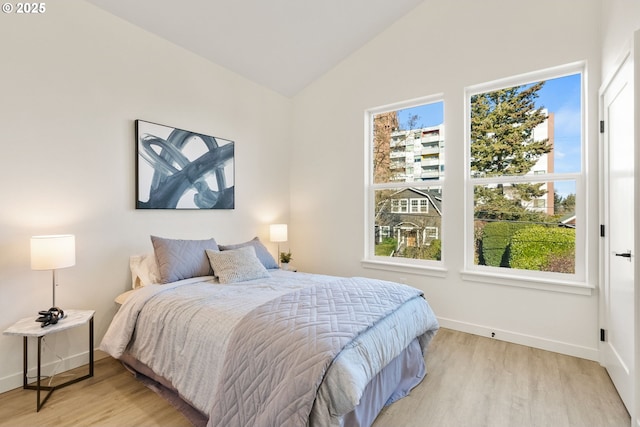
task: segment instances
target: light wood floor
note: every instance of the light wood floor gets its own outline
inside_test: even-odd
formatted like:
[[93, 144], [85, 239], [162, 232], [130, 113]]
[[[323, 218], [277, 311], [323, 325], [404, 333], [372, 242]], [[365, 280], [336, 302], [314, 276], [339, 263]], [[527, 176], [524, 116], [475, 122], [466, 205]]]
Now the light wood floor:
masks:
[[607, 373], [598, 363], [568, 356], [445, 329], [441, 329], [431, 343], [427, 357], [427, 377], [409, 396], [384, 409], [372, 427], [402, 426], [408, 427], [629, 427], [631, 420]]
[[[629, 427], [630, 419], [607, 374], [597, 363], [449, 330], [441, 329], [432, 343], [427, 359], [429, 373], [423, 382], [407, 397], [384, 409], [373, 427], [609, 427]], [[115, 360], [106, 358], [95, 362], [95, 377], [56, 391], [38, 414], [35, 410], [35, 391], [18, 389], [0, 395], [0, 426], [53, 426], [57, 427], [74, 426], [169, 426], [176, 427], [189, 426], [189, 422], [171, 406], [136, 380]]]

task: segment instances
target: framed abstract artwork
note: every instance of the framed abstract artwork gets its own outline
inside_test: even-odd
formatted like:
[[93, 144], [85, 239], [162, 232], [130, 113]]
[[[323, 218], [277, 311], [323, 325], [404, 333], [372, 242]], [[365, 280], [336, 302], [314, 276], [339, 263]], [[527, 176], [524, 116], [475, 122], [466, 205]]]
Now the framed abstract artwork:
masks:
[[136, 196], [136, 209], [234, 209], [235, 202], [234, 185], [234, 142], [224, 139], [136, 119], [136, 173], [137, 177]]

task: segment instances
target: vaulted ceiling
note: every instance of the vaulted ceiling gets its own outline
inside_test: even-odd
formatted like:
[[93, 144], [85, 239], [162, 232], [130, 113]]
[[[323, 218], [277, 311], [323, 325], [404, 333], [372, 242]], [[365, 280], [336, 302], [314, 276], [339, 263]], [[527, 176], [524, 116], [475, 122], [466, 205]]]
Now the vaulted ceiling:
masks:
[[290, 98], [384, 30], [398, 19], [425, 0], [178, 0], [86, 0], [93, 4], [144, 29]]

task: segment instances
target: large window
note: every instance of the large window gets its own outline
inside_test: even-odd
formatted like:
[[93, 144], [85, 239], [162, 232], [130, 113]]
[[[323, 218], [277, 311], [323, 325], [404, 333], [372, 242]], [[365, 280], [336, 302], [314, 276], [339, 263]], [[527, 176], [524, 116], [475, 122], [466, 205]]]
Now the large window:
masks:
[[466, 267], [468, 271], [551, 280], [583, 282], [585, 266], [585, 192], [583, 164], [583, 90], [582, 67], [570, 66], [505, 81], [476, 86], [467, 90], [467, 172], [465, 197], [467, 209], [466, 248]]
[[433, 97], [420, 102], [380, 109], [368, 113], [369, 123], [370, 176], [368, 180], [367, 249], [367, 258], [394, 263], [439, 263], [441, 259], [442, 209], [442, 185], [445, 167], [444, 150], [445, 139], [444, 126], [444, 104], [440, 97]]

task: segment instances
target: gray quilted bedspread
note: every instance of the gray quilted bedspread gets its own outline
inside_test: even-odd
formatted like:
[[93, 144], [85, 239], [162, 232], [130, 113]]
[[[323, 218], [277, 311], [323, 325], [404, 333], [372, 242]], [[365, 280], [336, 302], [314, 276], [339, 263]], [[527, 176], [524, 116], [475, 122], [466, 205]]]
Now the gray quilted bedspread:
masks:
[[210, 420], [209, 426], [303, 426], [307, 424], [316, 393], [331, 362], [344, 346], [409, 300], [422, 297], [417, 289], [392, 283], [382, 287], [379, 282], [355, 277], [331, 283], [320, 284], [281, 296], [254, 309], [239, 322], [231, 336]]
[[415, 338], [419, 337], [423, 352], [438, 327], [437, 319], [418, 289], [374, 279], [336, 277], [274, 270], [269, 278], [226, 285], [221, 285], [211, 277], [187, 279], [169, 284], [145, 286], [132, 293], [115, 315], [99, 347], [117, 359], [125, 352], [170, 382], [183, 398], [204, 414], [210, 415], [210, 427], [289, 425], [319, 427], [340, 427], [343, 416], [357, 405], [368, 382]]

